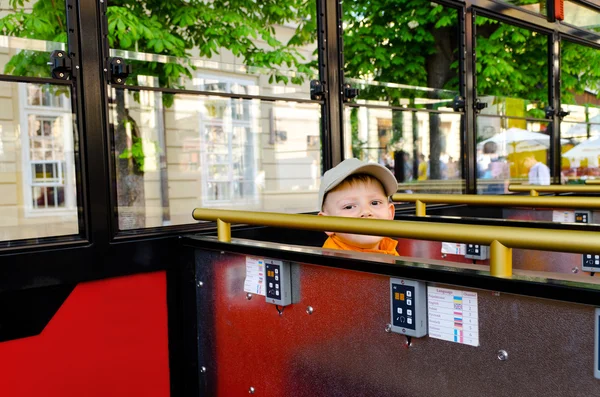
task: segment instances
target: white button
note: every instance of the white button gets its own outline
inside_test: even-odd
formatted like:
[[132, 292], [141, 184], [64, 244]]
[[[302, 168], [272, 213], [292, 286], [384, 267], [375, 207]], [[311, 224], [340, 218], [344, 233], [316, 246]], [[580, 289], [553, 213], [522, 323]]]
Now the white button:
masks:
[[407, 289], [406, 295], [407, 297], [411, 297], [412, 295], [412, 291], [408, 290]]
[[279, 291], [276, 291], [276, 296], [279, 296]]
[[275, 284], [276, 289], [279, 289], [279, 284]]
[[275, 269], [275, 274], [279, 273], [278, 272], [278, 269]]
[[471, 244], [468, 245], [470, 249], [471, 248], [474, 246]]
[[273, 287], [273, 283], [269, 283], [269, 287], [272, 288]]
[[595, 264], [598, 265], [600, 264], [600, 260], [595, 260]]
[[412, 315], [412, 310], [411, 309], [407, 309], [407, 315], [410, 316]]
[[397, 308], [397, 312], [398, 314], [402, 314], [402, 308]]
[[407, 299], [407, 305], [410, 306], [412, 305], [412, 300], [411, 299]]
[[600, 259], [600, 255], [595, 255], [595, 259]]
[[408, 318], [407, 321], [408, 324], [412, 324], [412, 318]]
[[591, 258], [592, 256], [591, 255], [587, 255], [587, 258]]

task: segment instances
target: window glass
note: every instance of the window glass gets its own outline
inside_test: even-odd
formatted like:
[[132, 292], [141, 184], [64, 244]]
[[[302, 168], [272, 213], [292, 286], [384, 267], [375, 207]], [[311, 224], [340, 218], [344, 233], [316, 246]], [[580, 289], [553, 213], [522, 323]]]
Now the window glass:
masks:
[[65, 1], [49, 1], [42, 0], [33, 2], [11, 1], [2, 1], [0, 8], [0, 74], [20, 76], [50, 77], [51, 71], [49, 64], [51, 52], [55, 50], [65, 50], [67, 41], [65, 5]]
[[569, 113], [561, 120], [561, 150], [562, 154], [561, 173], [563, 183], [582, 183], [587, 179], [596, 179], [600, 178], [600, 116], [600, 71], [597, 66], [600, 62], [600, 50], [566, 41], [562, 41], [561, 46], [562, 67], [561, 78], [561, 104], [562, 110]]
[[431, 184], [431, 181], [462, 180], [461, 153], [461, 114], [452, 108], [454, 98], [459, 97], [458, 58], [458, 10], [428, 1], [414, 1], [409, 3], [399, 3], [392, 6], [386, 3], [343, 2], [344, 71], [346, 83], [360, 90], [359, 94], [345, 110], [345, 156], [380, 163], [393, 170], [401, 184], [410, 184], [414, 189], [405, 189], [411, 191], [420, 189], [438, 191], [441, 185], [453, 191], [462, 192], [461, 182]]
[[543, 15], [547, 15], [546, 1], [534, 0], [500, 0], [498, 1], [508, 3], [528, 11]]
[[0, 241], [17, 240], [55, 236], [76, 235], [79, 231], [76, 190], [75, 152], [74, 135], [74, 116], [71, 108], [70, 89], [66, 86], [0, 82]]
[[477, 100], [481, 105], [476, 121], [477, 129], [477, 150], [476, 165], [478, 192], [485, 194], [499, 194], [506, 193], [509, 182], [518, 182], [538, 184], [550, 184], [548, 160], [551, 139], [549, 125], [545, 117], [545, 108], [548, 103], [548, 89], [547, 36], [527, 29], [500, 22], [489, 18], [476, 17], [476, 44]]
[[[135, 0], [118, 0], [109, 2], [107, 13], [110, 52], [111, 56], [124, 58], [125, 62], [132, 65], [132, 73], [127, 80], [127, 84], [271, 96], [309, 99], [309, 81], [317, 76], [317, 53], [316, 0], [292, 0], [264, 5], [260, 2], [245, 0], [237, 0], [233, 2], [217, 2], [206, 0], [188, 2], [184, 8], [178, 2], [142, 2]], [[240, 76], [256, 76], [252, 84], [246, 84], [241, 92], [236, 84], [229, 84], [230, 79]], [[140, 80], [137, 76], [153, 76], [153, 80]]]
[[564, 2], [564, 22], [568, 23], [575, 26], [593, 31], [594, 32], [600, 32], [600, 12], [596, 9], [591, 8], [573, 1], [567, 1]]
[[[309, 212], [317, 209], [317, 194], [321, 174], [320, 119], [321, 106], [317, 104], [280, 101], [272, 102], [224, 97], [181, 94], [173, 95], [167, 108], [162, 93], [150, 91], [133, 92], [120, 89], [112, 89], [114, 100], [109, 112], [112, 132], [115, 136], [115, 161], [117, 168], [118, 217], [120, 230], [193, 223], [191, 212], [196, 207], [286, 212]], [[230, 83], [244, 85], [238, 79]]]

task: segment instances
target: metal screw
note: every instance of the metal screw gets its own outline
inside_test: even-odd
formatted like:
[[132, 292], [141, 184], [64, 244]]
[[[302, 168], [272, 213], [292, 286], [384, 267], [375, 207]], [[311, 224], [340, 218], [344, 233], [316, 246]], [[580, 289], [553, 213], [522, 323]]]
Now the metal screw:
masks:
[[442, 253], [441, 256], [442, 258], [446, 258], [447, 256], [447, 254], [446, 253]]
[[579, 268], [578, 267], [574, 267], [573, 269], [572, 267], [572, 273], [574, 273], [574, 274], [579, 272]]
[[205, 368], [207, 367], [201, 366], [200, 371], [202, 373], [206, 373], [207, 369]]
[[249, 389], [249, 394], [254, 394], [255, 392], [255, 388], [251, 386]]
[[105, 68], [102, 70], [105, 72], [109, 71]]
[[76, 69], [80, 69], [80, 68], [77, 64], [75, 67]]
[[59, 73], [59, 77], [62, 77], [60, 78], [64, 77], [64, 73]]
[[314, 310], [312, 307], [313, 306], [308, 306], [306, 310], [306, 313], [310, 315], [313, 314]]
[[506, 361], [508, 358], [508, 353], [504, 350], [499, 350], [497, 353], [497, 358], [501, 361]]
[[120, 83], [122, 82], [122, 79], [121, 78], [117, 78], [117, 82]]
[[118, 64], [122, 63], [121, 62], [121, 60], [117, 59], [116, 62]]
[[391, 333], [392, 329], [392, 325], [388, 323], [389, 324], [386, 324], [385, 328], [385, 332], [390, 333]]
[[253, 295], [251, 293], [247, 293], [246, 296], [247, 300], [251, 300]]
[[205, 284], [201, 281], [200, 281], [197, 283], [198, 287], [201, 287]]
[[63, 55], [60, 51], [57, 55], [59, 57], [63, 57]]

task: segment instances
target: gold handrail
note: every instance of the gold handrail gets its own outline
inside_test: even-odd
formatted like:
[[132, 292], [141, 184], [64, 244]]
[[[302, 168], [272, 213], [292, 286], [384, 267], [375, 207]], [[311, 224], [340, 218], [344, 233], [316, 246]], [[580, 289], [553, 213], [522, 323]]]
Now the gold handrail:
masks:
[[509, 184], [508, 190], [512, 192], [530, 192], [530, 196], [537, 196], [539, 192], [556, 193], [600, 193], [600, 186], [588, 185], [519, 185]]
[[437, 194], [405, 194], [397, 193], [392, 196], [393, 202], [412, 202], [416, 203], [416, 216], [425, 216], [426, 212], [426, 204], [460, 204], [490, 206], [525, 207], [558, 208], [600, 209], [600, 198], [594, 197], [568, 197], [546, 196], [540, 197], [509, 195], [499, 195], [495, 196], [489, 195], [459, 195]]
[[451, 224], [436, 222], [396, 221], [296, 214], [289, 214], [195, 208], [192, 215], [195, 220], [214, 221], [219, 223], [218, 234], [219, 241], [231, 242], [230, 224], [234, 223], [319, 231], [326, 231], [439, 241], [450, 241], [490, 246], [490, 274], [497, 277], [512, 277], [512, 248], [516, 248], [566, 252], [600, 254], [600, 239], [597, 232], [570, 230], [556, 230], [498, 226]]
[[600, 185], [600, 179], [595, 179], [591, 180], [586, 180], [585, 183], [587, 185]]

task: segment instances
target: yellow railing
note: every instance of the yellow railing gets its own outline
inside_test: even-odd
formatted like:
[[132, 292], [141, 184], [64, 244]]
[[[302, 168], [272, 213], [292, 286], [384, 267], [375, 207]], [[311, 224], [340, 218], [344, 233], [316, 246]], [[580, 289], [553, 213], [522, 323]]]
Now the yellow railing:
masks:
[[508, 188], [509, 191], [514, 192], [529, 192], [531, 196], [538, 196], [540, 192], [549, 193], [600, 193], [600, 186], [588, 185], [519, 185], [511, 184]]
[[539, 196], [535, 197], [529, 196], [507, 195], [462, 195], [418, 194], [403, 194], [397, 193], [392, 196], [393, 202], [410, 202], [415, 203], [416, 211], [416, 216], [426, 216], [426, 204], [460, 204], [486, 206], [527, 207], [553, 208], [600, 209], [600, 198], [594, 197], [573, 197]]
[[586, 180], [585, 183], [587, 185], [600, 185], [600, 179], [595, 179], [591, 180]]
[[198, 208], [193, 211], [193, 218], [197, 220], [214, 221], [218, 222], [218, 237], [220, 241], [231, 242], [231, 223], [255, 225], [317, 231], [325, 231], [394, 237], [438, 241], [450, 241], [490, 246], [490, 274], [497, 277], [512, 277], [512, 248], [516, 248], [566, 252], [600, 254], [600, 239], [597, 232], [570, 230], [556, 230], [498, 226], [451, 224], [436, 222], [398, 221], [308, 215], [208, 209]]

